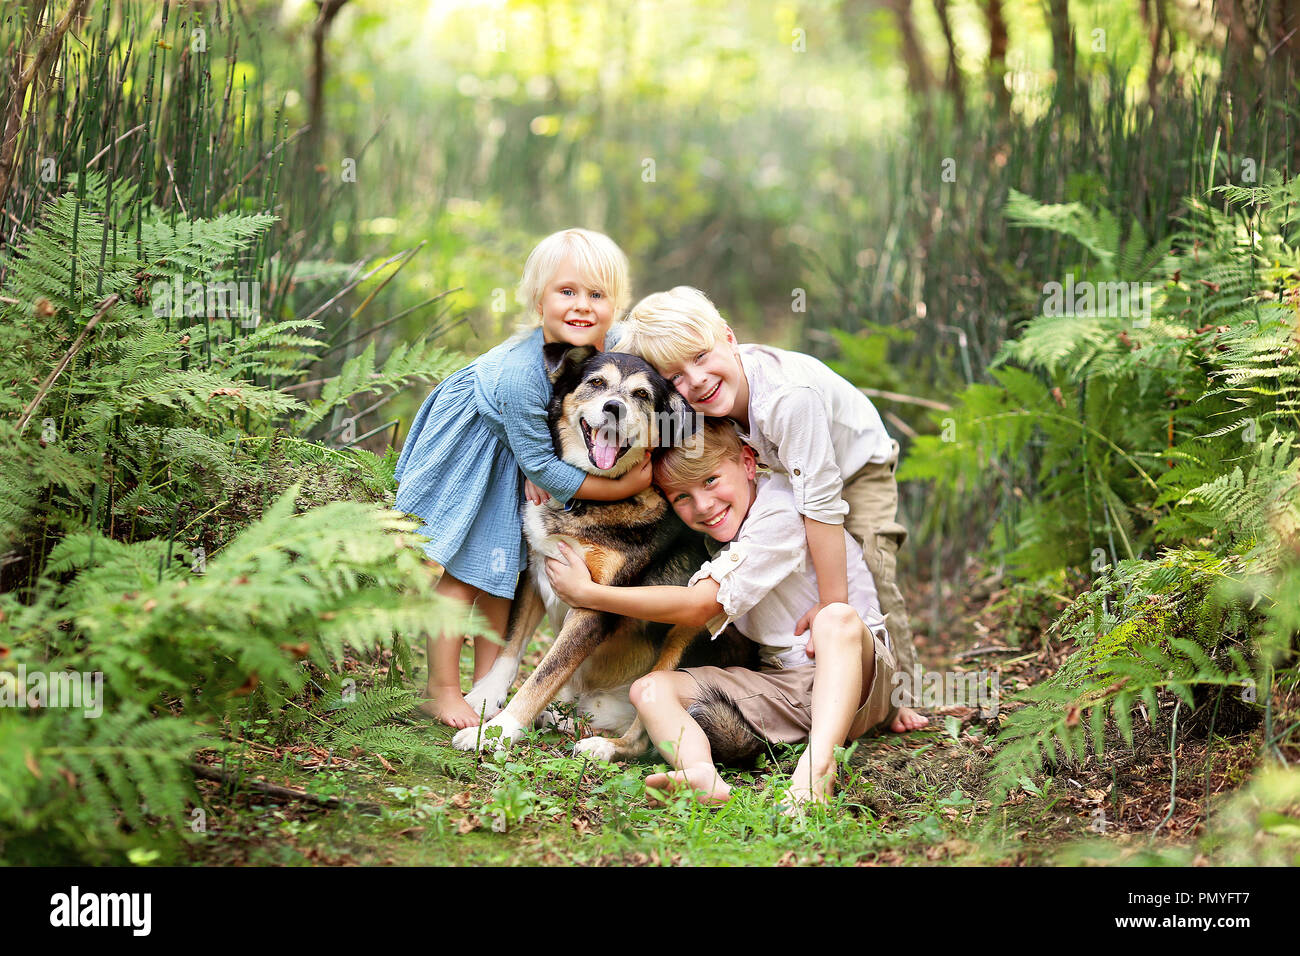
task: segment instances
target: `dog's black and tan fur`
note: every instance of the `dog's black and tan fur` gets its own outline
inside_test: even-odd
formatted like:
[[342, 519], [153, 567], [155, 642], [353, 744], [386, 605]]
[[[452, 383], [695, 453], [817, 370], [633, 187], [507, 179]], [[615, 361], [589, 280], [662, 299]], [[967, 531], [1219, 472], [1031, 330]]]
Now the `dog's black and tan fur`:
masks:
[[[645, 752], [649, 742], [627, 699], [627, 685], [652, 670], [704, 664], [756, 666], [756, 646], [730, 627], [714, 642], [702, 627], [641, 622], [587, 609], [568, 610], [555, 595], [545, 573], [545, 557], [557, 555], [561, 539], [583, 556], [595, 582], [612, 585], [683, 585], [708, 558], [703, 537], [678, 520], [661, 493], [652, 487], [628, 499], [614, 502], [575, 501], [567, 511], [552, 501], [523, 505], [523, 523], [530, 550], [530, 568], [521, 578], [510, 613], [507, 643], [493, 668], [466, 697], [472, 707], [491, 716], [504, 702], [527, 643], [547, 609], [557, 624], [557, 638], [533, 673], [495, 722], [504, 732], [531, 725], [557, 696], [576, 701], [579, 709], [594, 711], [593, 727], [622, 734], [616, 741], [598, 738], [582, 742], [579, 748], [608, 759], [621, 759]], [[692, 430], [693, 412], [683, 398], [643, 359], [627, 354], [555, 344], [545, 346], [547, 367], [554, 386], [548, 417], [557, 455], [589, 473], [616, 478], [640, 464], [654, 449], [677, 444]], [[719, 728], [714, 745], [736, 756], [755, 750], [756, 738], [730, 702], [709, 700], [696, 715], [703, 725]], [[455, 745], [467, 750], [484, 744], [481, 728], [471, 727], [456, 734]], [[618, 457], [607, 468], [598, 467], [595, 443], [616, 444]]]

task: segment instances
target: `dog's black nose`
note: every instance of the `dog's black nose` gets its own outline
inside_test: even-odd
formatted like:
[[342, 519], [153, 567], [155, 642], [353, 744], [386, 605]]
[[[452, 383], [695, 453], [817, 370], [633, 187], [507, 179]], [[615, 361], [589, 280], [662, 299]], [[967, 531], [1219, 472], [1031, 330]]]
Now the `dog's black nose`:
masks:
[[609, 400], [604, 404], [603, 409], [606, 415], [610, 416], [617, 420], [621, 419], [626, 411], [625, 407], [620, 401], [614, 400]]

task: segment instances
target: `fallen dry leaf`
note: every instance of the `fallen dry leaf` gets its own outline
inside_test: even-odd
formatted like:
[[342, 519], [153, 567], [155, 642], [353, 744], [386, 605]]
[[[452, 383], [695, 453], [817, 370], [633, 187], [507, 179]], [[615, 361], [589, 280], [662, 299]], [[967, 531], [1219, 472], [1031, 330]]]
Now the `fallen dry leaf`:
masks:
[[235, 696], [240, 697], [249, 695], [256, 689], [260, 682], [260, 677], [253, 671], [243, 685], [231, 692], [231, 696]]

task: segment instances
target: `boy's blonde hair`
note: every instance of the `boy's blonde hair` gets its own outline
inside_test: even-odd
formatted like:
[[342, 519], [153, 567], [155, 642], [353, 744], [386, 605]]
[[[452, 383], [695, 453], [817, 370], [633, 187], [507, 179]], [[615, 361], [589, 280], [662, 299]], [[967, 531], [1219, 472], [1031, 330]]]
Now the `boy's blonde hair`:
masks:
[[547, 284], [554, 276], [560, 264], [567, 256], [572, 255], [583, 279], [601, 291], [613, 301], [615, 319], [626, 308], [630, 299], [629, 267], [627, 257], [615, 242], [604, 234], [581, 228], [570, 228], [549, 235], [535, 246], [527, 258], [517, 293], [517, 300], [527, 308], [530, 318], [535, 319]]
[[640, 300], [618, 326], [619, 339], [613, 350], [640, 355], [658, 370], [684, 363], [699, 353], [712, 348], [726, 337], [728, 327], [717, 309], [702, 291], [688, 286], [679, 286], [664, 292], [653, 293]]
[[707, 417], [702, 427], [680, 445], [668, 448], [653, 464], [654, 484], [688, 485], [701, 481], [714, 473], [723, 460], [742, 461], [745, 446], [734, 424], [728, 419]]

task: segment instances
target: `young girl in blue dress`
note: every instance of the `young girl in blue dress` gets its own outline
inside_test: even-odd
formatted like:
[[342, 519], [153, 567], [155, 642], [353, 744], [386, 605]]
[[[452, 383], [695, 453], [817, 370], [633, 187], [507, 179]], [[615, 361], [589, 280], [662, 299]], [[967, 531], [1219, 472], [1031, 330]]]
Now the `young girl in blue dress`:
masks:
[[[627, 258], [610, 237], [583, 229], [567, 229], [547, 237], [534, 248], [526, 261], [518, 297], [538, 323], [489, 351], [442, 382], [426, 399], [410, 427], [397, 467], [397, 509], [418, 516], [424, 523], [419, 532], [432, 539], [423, 547], [428, 558], [444, 568], [437, 592], [476, 608], [503, 641], [518, 576], [528, 563], [519, 512], [525, 493], [530, 500], [620, 500], [642, 491], [652, 482], [649, 463], [616, 480], [590, 475], [555, 456], [545, 412], [552, 392], [541, 352], [545, 343], [560, 342], [604, 349], [607, 330], [630, 300]], [[476, 724], [480, 716], [463, 698], [458, 671], [462, 636], [429, 635], [427, 644], [430, 667], [424, 712], [458, 729]], [[475, 681], [490, 669], [501, 645], [482, 638], [475, 638]]]

